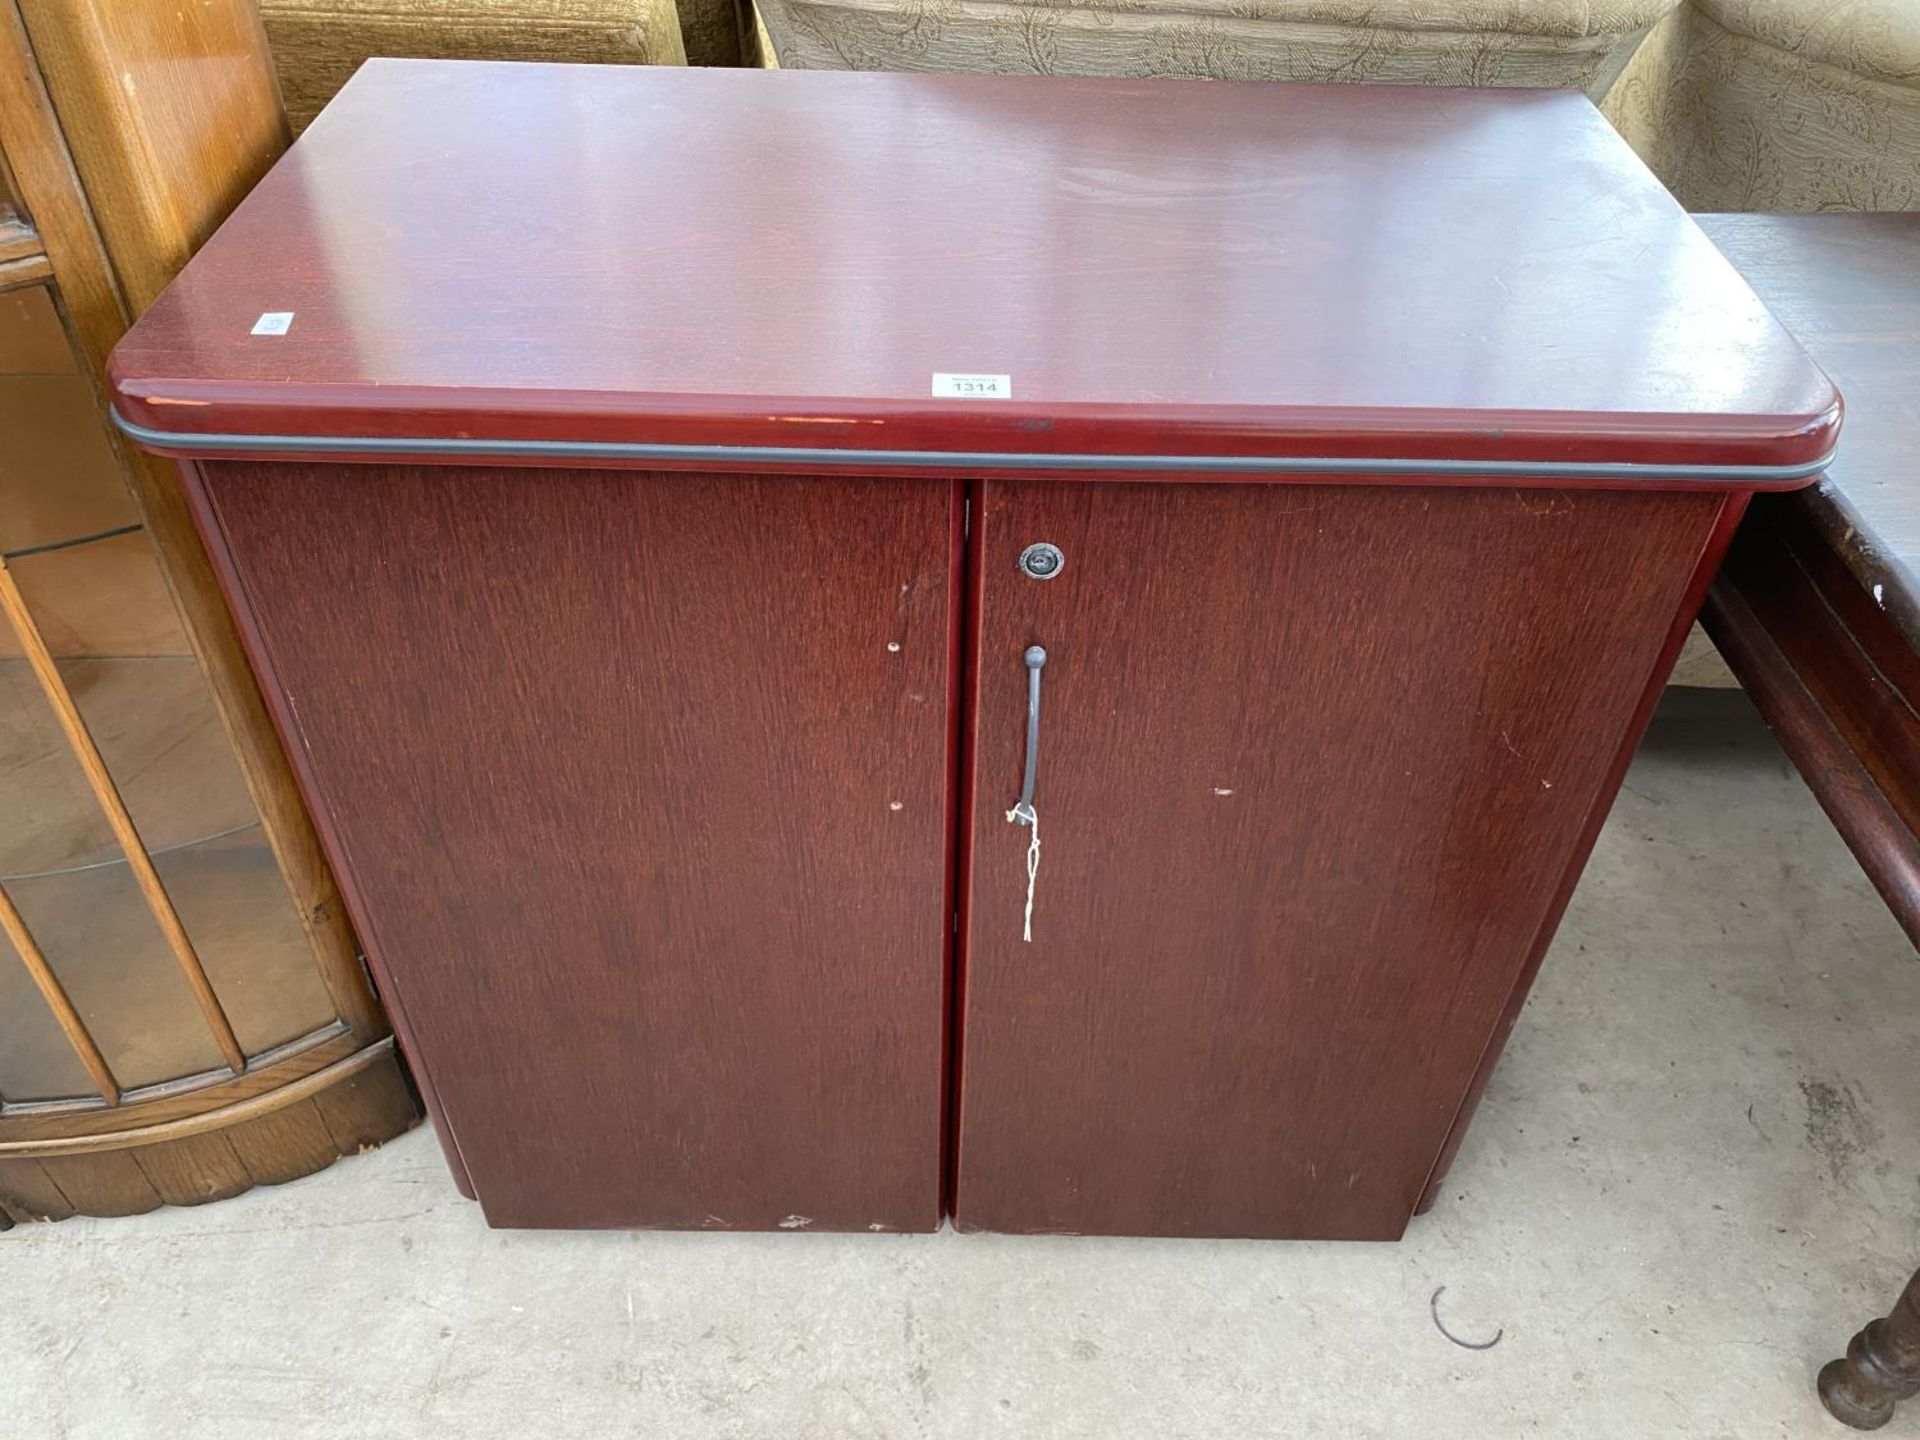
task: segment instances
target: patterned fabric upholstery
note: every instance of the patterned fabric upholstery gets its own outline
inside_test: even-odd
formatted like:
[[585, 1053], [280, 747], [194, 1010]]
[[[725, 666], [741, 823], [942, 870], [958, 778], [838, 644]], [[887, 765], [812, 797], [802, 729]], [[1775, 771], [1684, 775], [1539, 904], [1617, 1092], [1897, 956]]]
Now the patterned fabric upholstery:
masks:
[[295, 131], [303, 129], [365, 59], [375, 56], [681, 64], [687, 61], [674, 0], [260, 0], [259, 7], [279, 73], [286, 106]]
[[1901, 210], [1920, 209], [1920, 0], [1694, 0], [1656, 29], [1605, 101], [1606, 114], [1690, 209], [1736, 211]]
[[761, 0], [761, 12], [783, 65], [801, 68], [858, 68], [979, 72], [1156, 75], [1578, 88], [1597, 98], [1605, 93], [1642, 39], [1679, 0]]

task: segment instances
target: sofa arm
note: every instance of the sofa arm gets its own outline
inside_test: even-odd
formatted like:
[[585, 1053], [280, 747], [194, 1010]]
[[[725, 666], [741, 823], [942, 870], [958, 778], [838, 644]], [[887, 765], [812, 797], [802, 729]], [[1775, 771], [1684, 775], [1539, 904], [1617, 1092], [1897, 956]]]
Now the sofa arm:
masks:
[[783, 67], [1132, 76], [1182, 75], [1206, 78], [1568, 88], [1603, 95], [1637, 45], [1677, 0], [1615, 0], [1601, 6], [1574, 0], [1278, 0], [931, 0], [759, 0], [759, 8]]
[[675, 0], [571, 0], [563, 7], [546, 0], [259, 0], [259, 7], [278, 71], [290, 122], [296, 133], [307, 125], [366, 59], [376, 56], [684, 65], [686, 58]]
[[1909, 210], [1920, 208], [1920, 6], [1909, 0], [1691, 0], [1653, 32], [1605, 100], [1603, 110], [1670, 189], [1692, 210], [1713, 211]]

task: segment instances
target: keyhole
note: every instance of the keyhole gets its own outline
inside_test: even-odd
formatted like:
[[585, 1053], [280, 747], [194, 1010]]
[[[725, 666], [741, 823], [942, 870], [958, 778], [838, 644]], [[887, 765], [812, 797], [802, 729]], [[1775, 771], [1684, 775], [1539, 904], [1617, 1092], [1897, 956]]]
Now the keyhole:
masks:
[[1021, 553], [1018, 563], [1019, 569], [1030, 578], [1044, 580], [1055, 578], [1064, 567], [1065, 558], [1063, 552], [1057, 547], [1047, 542], [1037, 542], [1026, 547]]

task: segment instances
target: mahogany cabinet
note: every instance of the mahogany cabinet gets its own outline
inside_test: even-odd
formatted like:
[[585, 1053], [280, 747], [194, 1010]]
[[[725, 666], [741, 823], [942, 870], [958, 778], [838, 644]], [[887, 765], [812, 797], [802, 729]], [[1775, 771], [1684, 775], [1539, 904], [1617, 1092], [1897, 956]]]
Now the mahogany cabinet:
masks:
[[1829, 459], [1840, 415], [1834, 390], [1582, 97], [1533, 92], [379, 62], [362, 71], [122, 344], [113, 369], [121, 425], [183, 470], [455, 1175], [495, 1224], [993, 1230], [1392, 1238], [1437, 1185], [1539, 964], [1668, 668], [1750, 493], [1805, 484]]

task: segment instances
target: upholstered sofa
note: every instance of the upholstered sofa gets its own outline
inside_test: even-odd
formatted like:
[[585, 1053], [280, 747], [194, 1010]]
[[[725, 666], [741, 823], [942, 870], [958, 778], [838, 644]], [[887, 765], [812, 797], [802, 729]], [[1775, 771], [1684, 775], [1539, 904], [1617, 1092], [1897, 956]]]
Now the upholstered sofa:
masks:
[[781, 65], [797, 67], [1325, 80], [1578, 88], [1598, 98], [1607, 91], [1647, 34], [1680, 0], [760, 0], [760, 10]]
[[780, 64], [800, 67], [1199, 76], [1579, 88], [1591, 95], [1681, 199], [1694, 209], [1899, 209], [1920, 207], [1920, 0], [758, 0]]
[[372, 56], [670, 64], [739, 64], [742, 60], [742, 32], [736, 0], [582, 0], [259, 0], [259, 9], [273, 53], [289, 118], [296, 132], [303, 129], [364, 60]]
[[1660, 25], [1635, 55], [1603, 103], [1607, 115], [1690, 209], [1712, 211], [1906, 210], [1920, 208], [1920, 0], [1690, 0]]
[[[1920, 0], [759, 0], [760, 16], [781, 64], [798, 67], [1189, 76], [1579, 88], [1591, 96], [1691, 209], [1903, 209], [1920, 207]], [[677, 64], [753, 64], [762, 45], [749, 0], [259, 0], [293, 124], [301, 129], [365, 58], [374, 54]]]

